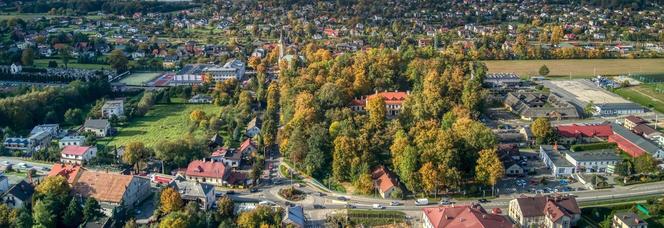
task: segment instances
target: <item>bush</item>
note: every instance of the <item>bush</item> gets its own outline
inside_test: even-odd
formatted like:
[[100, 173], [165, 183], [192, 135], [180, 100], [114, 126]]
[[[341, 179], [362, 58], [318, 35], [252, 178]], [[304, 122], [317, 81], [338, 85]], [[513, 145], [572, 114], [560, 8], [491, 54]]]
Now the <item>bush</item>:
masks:
[[593, 150], [608, 149], [614, 149], [618, 146], [617, 145], [616, 143], [609, 143], [608, 142], [604, 143], [583, 144], [572, 145], [570, 148], [572, 151], [576, 152]]
[[286, 187], [288, 188], [283, 188], [279, 190], [279, 195], [286, 199], [290, 201], [300, 201], [304, 199], [305, 197], [304, 192], [301, 191], [292, 187]]

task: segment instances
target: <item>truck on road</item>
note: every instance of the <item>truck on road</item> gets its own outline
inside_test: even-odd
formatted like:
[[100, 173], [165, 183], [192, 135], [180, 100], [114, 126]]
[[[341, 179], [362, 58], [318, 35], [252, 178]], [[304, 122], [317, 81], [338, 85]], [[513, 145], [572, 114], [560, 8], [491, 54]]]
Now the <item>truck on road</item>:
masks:
[[419, 198], [421, 199], [417, 199], [415, 202], [416, 207], [417, 206], [421, 206], [428, 205], [429, 203], [429, 202], [427, 198]]

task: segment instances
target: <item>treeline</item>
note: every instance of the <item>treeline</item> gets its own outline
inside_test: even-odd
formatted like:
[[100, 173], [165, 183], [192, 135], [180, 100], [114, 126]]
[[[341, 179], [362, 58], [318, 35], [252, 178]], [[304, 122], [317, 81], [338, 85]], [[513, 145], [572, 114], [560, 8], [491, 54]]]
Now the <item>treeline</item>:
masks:
[[60, 88], [48, 87], [41, 90], [34, 89], [33, 92], [17, 96], [0, 99], [0, 127], [9, 127], [17, 131], [31, 128], [35, 125], [45, 123], [58, 123], [63, 122], [65, 113], [68, 109], [79, 108], [111, 93], [110, 83], [103, 79], [95, 79], [88, 82], [74, 81], [65, 87]]
[[62, 1], [40, 0], [41, 1], [27, 2], [23, 2], [23, 4], [16, 4], [17, 11], [23, 13], [46, 13], [53, 9], [59, 9], [70, 10], [78, 14], [86, 14], [90, 12], [99, 11], [106, 13], [125, 15], [130, 15], [137, 12], [145, 13], [152, 12], [169, 12], [193, 8], [195, 4], [184, 2], [170, 2], [166, 4], [154, 1], [125, 1], [103, 0], [66, 0]]
[[[61, 76], [47, 75], [27, 73], [12, 74], [6, 73], [0, 73], [0, 81], [15, 81], [22, 82], [45, 83], [67, 83], [78, 80], [92, 80], [88, 79], [71, 76]], [[100, 71], [96, 77], [99, 78], [103, 78], [103, 74], [102, 76]]]

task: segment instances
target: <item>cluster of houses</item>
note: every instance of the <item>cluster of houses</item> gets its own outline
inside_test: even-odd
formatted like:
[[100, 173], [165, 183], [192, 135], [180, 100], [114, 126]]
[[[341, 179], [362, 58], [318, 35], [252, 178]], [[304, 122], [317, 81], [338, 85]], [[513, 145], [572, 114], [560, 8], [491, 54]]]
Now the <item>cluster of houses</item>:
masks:
[[[546, 196], [542, 195], [528, 196], [522, 195], [510, 201], [506, 215], [498, 207], [490, 211], [485, 210], [480, 204], [460, 205], [455, 205], [431, 207], [422, 209], [422, 217], [423, 227], [428, 228], [455, 228], [459, 227], [470, 228], [511, 228], [516, 227], [523, 228], [534, 227], [561, 228], [574, 227], [578, 225], [582, 214], [581, 210], [574, 196], [555, 194]], [[614, 214], [611, 221], [611, 227], [630, 228], [648, 228], [648, 223], [636, 214], [628, 211]]]

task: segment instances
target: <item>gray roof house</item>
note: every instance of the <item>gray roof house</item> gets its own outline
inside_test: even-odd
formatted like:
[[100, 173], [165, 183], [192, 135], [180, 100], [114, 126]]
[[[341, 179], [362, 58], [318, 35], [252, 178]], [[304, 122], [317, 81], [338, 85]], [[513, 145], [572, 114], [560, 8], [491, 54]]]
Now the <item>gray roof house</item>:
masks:
[[97, 137], [106, 137], [108, 134], [110, 130], [111, 126], [109, 121], [105, 119], [87, 119], [84, 124], [83, 127], [83, 131], [89, 132], [93, 132]]
[[209, 184], [183, 180], [179, 178], [174, 179], [169, 185], [174, 188], [179, 192], [181, 196], [184, 201], [188, 201], [195, 202], [200, 205], [201, 209], [206, 210], [211, 208], [215, 201], [215, 195], [214, 186]]
[[20, 181], [20, 182], [12, 186], [2, 197], [2, 201], [8, 206], [12, 208], [23, 208], [26, 204], [30, 204], [32, 200], [32, 196], [35, 191], [34, 187], [29, 183], [23, 180]]

